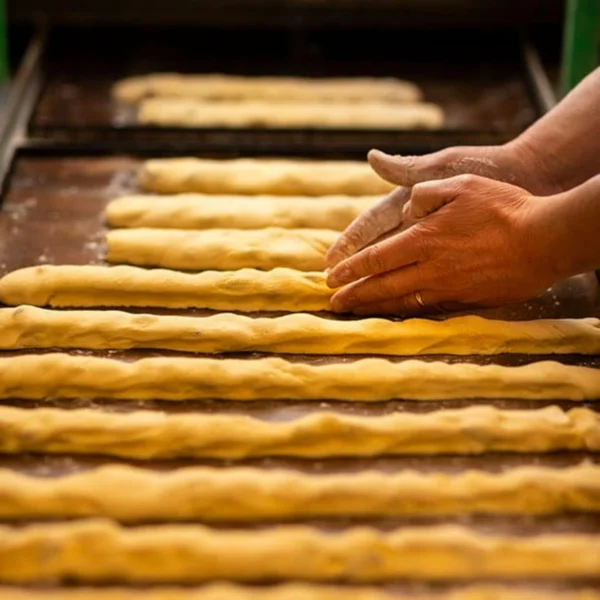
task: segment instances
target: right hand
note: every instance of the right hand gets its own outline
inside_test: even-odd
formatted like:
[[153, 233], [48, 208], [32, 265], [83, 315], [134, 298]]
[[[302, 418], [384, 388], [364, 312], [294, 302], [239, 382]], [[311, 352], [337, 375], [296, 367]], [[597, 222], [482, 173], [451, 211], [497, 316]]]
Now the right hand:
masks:
[[562, 190], [545, 174], [544, 167], [531, 151], [521, 142], [515, 141], [503, 146], [473, 147], [454, 147], [422, 156], [392, 156], [377, 150], [370, 150], [368, 157], [371, 167], [381, 178], [400, 186], [370, 209], [358, 217], [343, 233], [327, 254], [326, 261], [330, 268], [374, 242], [400, 230], [404, 222], [403, 207], [409, 199], [412, 186], [426, 181], [445, 179], [463, 174], [471, 174], [515, 185], [539, 196], [551, 195]]

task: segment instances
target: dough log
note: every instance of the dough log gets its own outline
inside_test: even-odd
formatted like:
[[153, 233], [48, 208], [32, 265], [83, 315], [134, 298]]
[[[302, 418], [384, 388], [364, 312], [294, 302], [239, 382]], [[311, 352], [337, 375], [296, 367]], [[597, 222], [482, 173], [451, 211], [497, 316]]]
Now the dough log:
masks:
[[283, 267], [306, 271], [319, 271], [325, 269], [325, 256], [329, 247], [339, 238], [339, 233], [331, 230], [269, 228], [257, 230], [214, 229], [202, 231], [187, 231], [171, 229], [141, 229], [110, 230], [107, 235], [108, 261], [114, 263], [126, 263], [136, 265], [187, 270], [204, 270], [213, 269], [222, 271], [252, 268], [268, 270]]
[[173, 73], [158, 73], [127, 78], [120, 81], [113, 87], [113, 94], [120, 102], [137, 103], [146, 97], [155, 96], [178, 98], [191, 98], [209, 100], [233, 100], [242, 101], [252, 99], [260, 99], [271, 102], [294, 101], [299, 102], [322, 101], [366, 102], [370, 101], [405, 102], [415, 102], [421, 99], [421, 92], [415, 84], [391, 77], [385, 78], [358, 77], [354, 78], [313, 78], [270, 76], [253, 77], [221, 74], [203, 74], [189, 75]]
[[260, 229], [269, 227], [343, 230], [360, 214], [380, 200], [382, 196], [325, 196], [317, 198], [312, 197], [242, 196], [220, 196], [200, 194], [179, 194], [172, 196], [135, 195], [121, 197], [109, 203], [106, 210], [108, 224], [113, 227], [140, 227], [186, 229], [230, 228], [235, 229]]
[[21, 528], [0, 527], [0, 581], [20, 583], [66, 579], [84, 582], [192, 583], [221, 579], [237, 581], [269, 581], [291, 579], [314, 581], [378, 582], [397, 579], [420, 580], [459, 580], [469, 578], [595, 578], [600, 571], [600, 536], [581, 534], [559, 534], [528, 537], [488, 536], [457, 526], [444, 526], [404, 528], [385, 533], [366, 527], [350, 528], [341, 533], [324, 533], [308, 526], [283, 526], [260, 530], [216, 530], [196, 525], [173, 525], [124, 528], [105, 520], [85, 520], [68, 523], [31, 525]]
[[572, 366], [550, 361], [539, 362], [517, 367], [409, 360], [398, 363], [376, 358], [325, 365], [294, 363], [275, 357], [249, 360], [175, 357], [146, 358], [132, 362], [89, 356], [49, 353], [0, 358], [0, 398], [42, 399], [46, 397], [75, 398], [105, 398], [151, 400], [155, 399], [176, 401], [206, 399], [249, 401], [269, 399], [294, 400], [341, 400], [376, 402], [399, 398], [410, 400], [436, 400], [474, 398], [496, 398], [546, 400], [600, 400], [600, 369]]
[[250, 269], [228, 272], [208, 271], [192, 274], [160, 269], [151, 270], [129, 266], [62, 266], [45, 265], [21, 269], [5, 275], [0, 281], [0, 302], [10, 305], [24, 304], [60, 307], [113, 306], [153, 306], [169, 308], [207, 308], [219, 310], [258, 311], [310, 311], [329, 310], [332, 290], [326, 286], [324, 274], [319, 272], [303, 272], [280, 268], [267, 272]]
[[209, 102], [191, 99], [157, 97], [141, 101], [137, 119], [140, 124], [168, 127], [215, 127], [236, 128], [253, 127], [276, 128], [357, 129], [409, 130], [414, 129], [440, 129], [444, 123], [444, 113], [438, 105], [428, 103], [392, 104], [376, 102], [349, 104], [345, 103], [315, 102], [308, 103], [290, 102], [275, 104], [262, 100], [219, 102]]
[[160, 193], [172, 193], [195, 192], [211, 194], [230, 194], [253, 195], [267, 194], [279, 196], [317, 196], [341, 194], [355, 196], [385, 194], [393, 190], [394, 186], [378, 177], [366, 162], [352, 161], [328, 161], [281, 159], [255, 159], [249, 158], [225, 160], [190, 158], [151, 159], [144, 163], [139, 176], [139, 182], [142, 188], [148, 191]]
[[222, 583], [215, 583], [197, 587], [170, 587], [148, 588], [141, 590], [128, 587], [84, 587], [53, 589], [46, 589], [7, 587], [0, 587], [0, 597], [4, 600], [600, 600], [600, 593], [590, 588], [556, 591], [547, 588], [535, 589], [529, 585], [525, 588], [514, 586], [476, 586], [462, 587], [447, 592], [411, 594], [407, 595], [364, 586], [338, 586], [322, 584], [292, 583], [256, 587]]
[[582, 407], [566, 412], [555, 406], [536, 410], [502, 410], [485, 406], [474, 406], [463, 409], [438, 411], [424, 414], [400, 413], [374, 417], [361, 417], [330, 412], [322, 412], [283, 422], [271, 422], [240, 415], [198, 414], [166, 414], [154, 411], [142, 411], [124, 414], [82, 409], [65, 410], [37, 408], [33, 419], [32, 410], [0, 406], [0, 451], [9, 454], [28, 452], [47, 453], [97, 454], [142, 459], [165, 458], [208, 458], [231, 459], [272, 456], [316, 457], [432, 454], [480, 454], [493, 451], [530, 453], [569, 450], [600, 451], [600, 414]]
[[474, 316], [449, 318], [444, 321], [417, 319], [390, 321], [383, 319], [365, 319], [349, 321], [339, 321], [302, 313], [270, 318], [255, 318], [228, 313], [202, 317], [172, 316], [130, 313], [121, 311], [65, 310], [58, 311], [30, 306], [0, 309], [0, 349], [50, 348], [130, 349], [143, 348], [212, 353], [255, 351], [285, 353], [326, 354], [374, 354], [407, 356], [437, 354], [451, 354], [455, 355], [516, 353], [531, 354], [600, 354], [600, 320], [594, 318], [526, 321], [522, 322], [490, 320]]
[[164, 473], [126, 466], [114, 465], [56, 478], [34, 477], [6, 469], [0, 470], [0, 518], [7, 519], [105, 517], [124, 522], [179, 521], [199, 519], [207, 521], [255, 521], [323, 517], [418, 515], [439, 515], [473, 513], [528, 514], [556, 514], [581, 511], [600, 511], [600, 466], [583, 464], [575, 467], [560, 469], [536, 467], [521, 467], [497, 474], [480, 471], [467, 471], [457, 475], [429, 474], [407, 471], [394, 474], [371, 471], [354, 474], [311, 475], [293, 471], [271, 471], [253, 468], [234, 468], [223, 469], [191, 467]]

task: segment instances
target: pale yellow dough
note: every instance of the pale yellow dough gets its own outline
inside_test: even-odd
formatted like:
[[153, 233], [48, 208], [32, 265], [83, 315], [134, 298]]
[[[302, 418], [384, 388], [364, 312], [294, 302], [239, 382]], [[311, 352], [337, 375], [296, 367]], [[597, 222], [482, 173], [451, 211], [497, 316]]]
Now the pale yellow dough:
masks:
[[158, 472], [121, 465], [113, 465], [57, 478], [35, 477], [0, 468], [0, 518], [7, 519], [105, 517], [124, 522], [188, 520], [241, 521], [282, 520], [317, 517], [330, 517], [461, 514], [466, 513], [543, 514], [600, 511], [600, 466], [582, 464], [571, 468], [520, 467], [497, 474], [483, 471], [468, 471], [455, 475], [406, 471], [394, 474], [371, 471], [347, 474], [311, 475], [294, 471], [231, 467], [227, 469], [191, 467], [168, 472]]
[[145, 269], [126, 265], [109, 267], [90, 265], [58, 266], [45, 265], [20, 269], [0, 278], [0, 302], [10, 305], [25, 304], [60, 307], [117, 306], [151, 306], [171, 308], [207, 308], [219, 310], [256, 311], [317, 311], [330, 309], [330, 298], [333, 292], [325, 283], [325, 275], [320, 272], [304, 272], [280, 268], [265, 272], [251, 269], [228, 272], [208, 271], [192, 274], [162, 269]]
[[158, 73], [126, 78], [116, 83], [113, 89], [113, 96], [122, 102], [136, 103], [149, 96], [156, 96], [176, 98], [192, 98], [208, 100], [233, 100], [242, 101], [252, 99], [259, 99], [271, 102], [294, 101], [298, 102], [323, 101], [343, 101], [349, 103], [371, 101], [386, 101], [390, 103], [405, 102], [415, 102], [421, 99], [421, 93], [418, 87], [413, 83], [394, 78], [353, 77], [339, 78], [316, 78], [273, 76], [248, 76], [217, 74], [197, 74]]
[[388, 130], [439, 129], [444, 125], [444, 113], [439, 106], [429, 103], [389, 104], [382, 102], [354, 103], [308, 102], [288, 102], [275, 104], [262, 100], [218, 102], [208, 102], [194, 99], [157, 97], [143, 100], [139, 107], [137, 119], [140, 124], [168, 127], [219, 127], [232, 128], [241, 127], [340, 129], [384, 129]]
[[374, 354], [409, 356], [435, 354], [451, 354], [455, 355], [516, 353], [531, 354], [600, 354], [600, 320], [595, 318], [523, 321], [501, 321], [472, 316], [449, 318], [444, 321], [417, 319], [390, 321], [383, 319], [368, 319], [341, 321], [300, 313], [270, 318], [256, 318], [226, 313], [203, 317], [171, 316], [129, 313], [121, 311], [67, 310], [58, 311], [27, 306], [0, 309], [0, 349], [36, 348], [70, 348], [115, 349], [147, 348], [210, 353], [254, 351], [285, 353], [328, 354]]
[[388, 591], [365, 586], [338, 586], [322, 584], [298, 583], [280, 584], [266, 587], [247, 586], [223, 583], [214, 583], [199, 587], [165, 587], [138, 589], [121, 587], [84, 587], [53, 589], [46, 589], [7, 587], [0, 587], [0, 599], [5, 600], [600, 600], [600, 593], [590, 588], [556, 591], [544, 587], [536, 589], [530, 585], [526, 587], [491, 585], [461, 587], [447, 592], [408, 594]]
[[110, 202], [106, 210], [108, 225], [115, 227], [141, 227], [187, 229], [208, 229], [213, 228], [258, 229], [269, 227], [343, 230], [358, 216], [380, 200], [382, 196], [325, 196], [316, 198], [303, 196], [294, 197], [268, 196], [228, 196], [197, 194], [180, 194], [171, 196], [133, 195], [121, 197]]
[[237, 414], [166, 414], [155, 411], [120, 413], [81, 409], [64, 410], [35, 408], [35, 419], [31, 410], [0, 406], [0, 451], [9, 454], [28, 452], [49, 453], [98, 454], [142, 459], [163, 458], [211, 458], [234, 459], [270, 456], [316, 457], [433, 454], [481, 454], [487, 452], [519, 452], [528, 453], [573, 450], [600, 451], [600, 414], [582, 407], [566, 412], [555, 406], [536, 410], [502, 410], [487, 406], [473, 406], [462, 409], [438, 411], [424, 414], [403, 412], [374, 417], [362, 417], [330, 412], [315, 413], [289, 421], [265, 421]]
[[289, 159], [260, 159], [248, 158], [223, 160], [193, 158], [150, 159], [143, 164], [139, 177], [140, 186], [147, 191], [162, 193], [173, 193], [196, 192], [210, 194], [237, 194], [246, 195], [267, 194], [279, 196], [317, 196], [341, 194], [355, 196], [385, 194], [393, 190], [394, 186], [377, 176], [366, 162], [352, 161], [301, 160]]
[[46, 397], [79, 398], [159, 399], [177, 401], [212, 398], [237, 401], [250, 401], [266, 399], [380, 401], [398, 398], [417, 400], [434, 400], [472, 398], [501, 398], [543, 400], [600, 400], [600, 369], [566, 365], [557, 362], [545, 361], [517, 367], [463, 363], [428, 362], [409, 360], [397, 363], [378, 358], [323, 365], [296, 363], [273, 357], [252, 360], [172, 357], [147, 358], [132, 362], [89, 356], [49, 353], [0, 358], [0, 398], [18, 397], [30, 399], [42, 399]]
[[107, 261], [114, 263], [126, 263], [135, 265], [187, 270], [202, 270], [213, 269], [222, 271], [252, 268], [268, 270], [280, 267], [295, 269], [302, 271], [317, 271], [325, 269], [325, 256], [329, 247], [340, 237], [338, 232], [325, 229], [291, 229], [269, 228], [254, 230], [216, 229], [197, 231], [140, 228], [109, 231], [107, 235]]
[[19, 583], [66, 579], [84, 582], [106, 582], [191, 583], [222, 579], [237, 581], [263, 581], [284, 580], [374, 582], [402, 579], [415, 580], [459, 580], [469, 578], [554, 578], [573, 579], [597, 577], [600, 572], [600, 536], [583, 534], [553, 534], [525, 537], [483, 535], [462, 526], [407, 527], [384, 533], [368, 527], [353, 527], [338, 533], [328, 533], [306, 526], [283, 526], [257, 530], [216, 530], [197, 525], [172, 525], [123, 528], [109, 521], [95, 519], [74, 522], [30, 525], [22, 528], [0, 527], [0, 581]]

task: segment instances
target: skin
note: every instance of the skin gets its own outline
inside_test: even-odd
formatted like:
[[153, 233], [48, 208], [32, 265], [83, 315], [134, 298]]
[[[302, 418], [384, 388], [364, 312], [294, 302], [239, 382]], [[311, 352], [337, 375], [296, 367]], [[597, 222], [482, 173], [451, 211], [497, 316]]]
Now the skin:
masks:
[[[382, 178], [401, 186], [351, 224], [327, 254], [330, 287], [343, 287], [332, 297], [333, 310], [366, 315], [391, 313], [411, 315], [481, 306], [498, 306], [530, 299], [559, 280], [600, 266], [600, 178], [600, 124], [600, 72], [598, 68], [555, 108], [509, 144], [492, 147], [457, 147], [420, 157], [390, 156], [375, 150], [369, 153], [369, 163]], [[419, 291], [426, 306], [421, 308], [414, 294]]]

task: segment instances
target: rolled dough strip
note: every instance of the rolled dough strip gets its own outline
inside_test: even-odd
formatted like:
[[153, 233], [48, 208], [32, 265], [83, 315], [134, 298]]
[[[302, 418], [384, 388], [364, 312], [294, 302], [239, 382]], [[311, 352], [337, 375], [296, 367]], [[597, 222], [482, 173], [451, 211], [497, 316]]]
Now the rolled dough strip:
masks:
[[501, 585], [469, 586], [442, 592], [414, 593], [405, 594], [364, 586], [340, 586], [321, 584], [299, 583], [289, 583], [270, 586], [247, 586], [223, 583], [215, 583], [197, 587], [165, 587], [138, 589], [127, 587], [68, 587], [57, 589], [46, 589], [7, 587], [0, 587], [0, 597], [4, 600], [509, 600], [600, 600], [600, 593], [590, 588], [551, 591], [546, 587], [540, 589]]
[[166, 193], [197, 192], [211, 194], [224, 194], [294, 196], [302, 195], [315, 196], [342, 194], [354, 196], [385, 194], [393, 190], [394, 186], [380, 178], [374, 173], [366, 162], [280, 159], [254, 159], [250, 158], [223, 160], [189, 158], [147, 160], [140, 171], [139, 182], [142, 188], [150, 192]]
[[294, 471], [269, 471], [253, 468], [233, 468], [224, 469], [190, 467], [166, 473], [119, 465], [113, 465], [57, 478], [33, 477], [7, 469], [0, 469], [0, 515], [3, 519], [74, 518], [99, 516], [126, 522], [184, 520], [228, 521], [285, 520], [303, 518], [330, 517], [462, 514], [466, 513], [541, 514], [600, 511], [600, 466], [582, 464], [575, 467], [560, 469], [537, 467], [521, 467], [496, 474], [483, 471], [468, 471], [455, 475], [429, 474], [407, 471], [394, 474], [371, 471], [354, 474], [311, 475]]
[[171, 308], [207, 308], [219, 310], [258, 311], [317, 311], [330, 309], [330, 298], [333, 292], [325, 283], [325, 274], [318, 272], [303, 272], [280, 268], [265, 272], [251, 269], [228, 272], [208, 271], [192, 274], [160, 269], [146, 269], [129, 266], [65, 266], [43, 265], [16, 270], [0, 279], [0, 302], [10, 305], [27, 304], [33, 305], [61, 307], [111, 306], [153, 306]]
[[317, 198], [310, 197], [244, 196], [221, 196], [198, 194], [180, 194], [171, 196], [133, 195], [119, 198], [109, 203], [106, 212], [108, 224], [114, 227], [141, 227], [187, 229], [231, 228], [236, 229], [260, 229], [268, 227], [295, 228], [309, 228], [343, 230], [360, 214], [380, 200], [381, 196], [325, 196]]
[[256, 100], [241, 102], [208, 102], [191, 99], [157, 97], [145, 100], [140, 103], [137, 119], [140, 124], [168, 127], [242, 127], [342, 129], [382, 129], [391, 130], [440, 129], [444, 123], [444, 114], [439, 106], [429, 103], [392, 104], [377, 102], [351, 104], [347, 103], [314, 102], [308, 103], [289, 102], [274, 104], [268, 101]]
[[482, 535], [465, 527], [453, 526], [410, 527], [383, 532], [367, 527], [354, 527], [339, 533], [328, 533], [306, 526], [283, 526], [260, 530], [215, 530], [199, 525], [171, 525], [124, 528], [110, 521], [95, 519], [74, 522], [30, 525], [20, 528], [0, 526], [0, 581], [19, 583], [69, 579], [82, 582], [191, 583], [220, 579], [255, 582], [292, 579], [319, 581], [375, 582], [401, 579], [414, 580], [459, 580], [469, 578], [595, 578], [600, 571], [600, 536], [585, 534], [551, 534], [528, 537]]
[[173, 73], [160, 73], [127, 78], [120, 81], [113, 87], [113, 95], [117, 100], [129, 103], [136, 103], [149, 96], [158, 96], [176, 98], [192, 98], [208, 100], [237, 100], [260, 99], [271, 102], [292, 101], [302, 102], [313, 101], [343, 101], [347, 102], [386, 101], [391, 103], [400, 102], [415, 102], [421, 99], [421, 92], [415, 84], [394, 78], [376, 78], [366, 77], [344, 78], [317, 78], [266, 76], [259, 77], [217, 74], [204, 74], [188, 75]]
[[535, 354], [600, 354], [600, 320], [595, 318], [525, 321], [521, 322], [490, 320], [475, 316], [455, 317], [440, 321], [421, 319], [390, 321], [383, 319], [368, 319], [341, 321], [300, 313], [271, 318], [253, 318], [241, 315], [225, 313], [204, 317], [168, 316], [117, 311], [63, 310], [57, 311], [27, 306], [0, 309], [0, 349], [40, 348], [70, 348], [115, 349], [146, 348], [211, 353], [259, 351], [266, 352], [320, 354], [374, 354], [407, 356], [437, 354], [491, 354], [512, 353]]
[[34, 399], [49, 397], [72, 398], [106, 398], [151, 400], [156, 399], [178, 401], [212, 398], [236, 401], [250, 401], [267, 399], [381, 401], [399, 398], [415, 400], [433, 400], [475, 398], [501, 398], [543, 400], [600, 400], [600, 369], [574, 366], [548, 361], [516, 367], [462, 363], [452, 364], [411, 360], [395, 363], [379, 358], [362, 359], [355, 362], [314, 365], [289, 362], [280, 358], [266, 358], [251, 360], [169, 357], [147, 358], [132, 362], [97, 357], [52, 353], [0, 358], [0, 398], [15, 397]]
[[136, 265], [188, 270], [235, 270], [245, 268], [253, 268], [267, 270], [282, 267], [306, 271], [317, 271], [325, 269], [325, 256], [329, 247], [340, 237], [338, 232], [325, 229], [290, 229], [270, 228], [255, 230], [215, 229], [196, 231], [139, 228], [108, 231], [107, 237], [107, 261], [114, 263], [126, 263]]
[[517, 452], [528, 453], [573, 450], [600, 451], [600, 414], [582, 407], [566, 412], [555, 406], [536, 410], [502, 410], [487, 406], [473, 406], [468, 408], [414, 414], [405, 412], [373, 417], [365, 417], [329, 412], [320, 412], [289, 421], [265, 421], [237, 414], [166, 414], [155, 411], [119, 413], [82, 409], [66, 410], [35, 408], [35, 419], [31, 409], [0, 407], [0, 452], [10, 454], [29, 452], [59, 454], [96, 454], [141, 459], [176, 458], [208, 458], [235, 459], [270, 456], [323, 457], [395, 455], [478, 454], [489, 452]]

